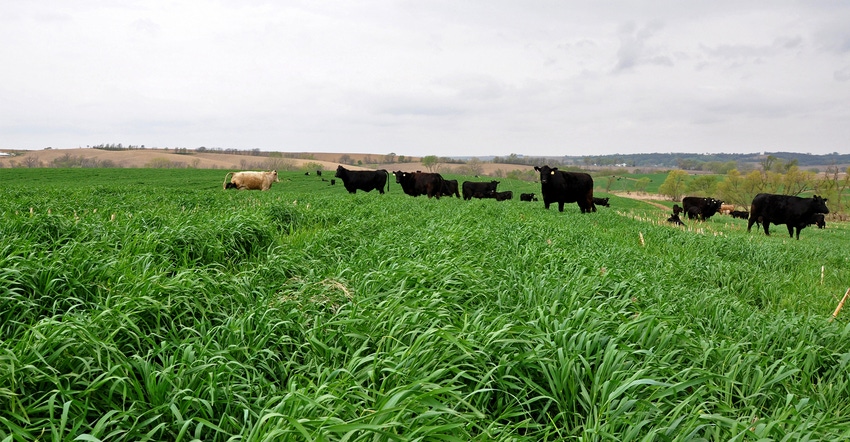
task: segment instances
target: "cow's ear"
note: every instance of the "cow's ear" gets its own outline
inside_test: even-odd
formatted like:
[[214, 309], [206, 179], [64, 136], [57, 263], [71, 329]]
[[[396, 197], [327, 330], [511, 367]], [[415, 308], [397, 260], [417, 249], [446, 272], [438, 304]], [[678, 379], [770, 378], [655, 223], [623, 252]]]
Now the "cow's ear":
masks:
[[556, 171], [559, 169], [556, 167], [551, 170]]

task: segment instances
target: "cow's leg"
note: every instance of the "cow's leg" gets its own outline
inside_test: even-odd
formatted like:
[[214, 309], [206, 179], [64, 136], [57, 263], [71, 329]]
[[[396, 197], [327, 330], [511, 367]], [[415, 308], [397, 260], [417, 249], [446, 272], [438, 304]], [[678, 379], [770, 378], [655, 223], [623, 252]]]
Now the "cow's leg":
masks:
[[769, 226], [770, 222], [768, 220], [764, 220], [764, 218], [761, 222], [766, 235], [769, 236]]
[[[789, 237], [793, 239], [794, 235], [794, 228], [793, 224], [789, 223], [788, 222], [787, 227], [789, 233]], [[799, 236], [799, 227], [797, 230]]]
[[756, 220], [756, 218], [754, 217], [750, 217], [748, 221], [747, 233], [748, 231], [748, 234], [751, 230], [752, 225], [755, 224]]
[[558, 204], [559, 212], [563, 212], [564, 208], [564, 203], [563, 201], [559, 201]]

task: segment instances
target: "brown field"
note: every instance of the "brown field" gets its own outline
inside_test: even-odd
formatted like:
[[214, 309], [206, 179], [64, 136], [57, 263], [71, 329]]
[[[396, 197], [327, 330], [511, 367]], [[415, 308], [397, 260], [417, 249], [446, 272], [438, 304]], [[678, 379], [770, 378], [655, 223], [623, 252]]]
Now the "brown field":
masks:
[[[16, 151], [13, 156], [0, 156], [0, 168], [17, 167], [51, 167], [55, 160], [70, 159], [83, 159], [92, 167], [106, 163], [118, 167], [132, 168], [153, 167], [187, 167], [205, 169], [241, 170], [274, 168], [283, 169], [303, 169], [321, 166], [323, 170], [335, 170], [340, 164], [350, 169], [375, 169], [380, 168], [392, 171], [400, 170], [405, 171], [427, 170], [417, 158], [411, 158], [411, 162], [397, 163], [384, 163], [384, 155], [356, 153], [282, 153], [283, 156], [297, 156], [297, 158], [274, 156], [244, 154], [204, 153], [191, 152], [187, 154], [177, 154], [173, 150], [157, 149], [142, 149], [114, 151], [86, 148], [77, 149], [52, 149], [33, 151]], [[526, 171], [534, 167], [530, 166], [482, 162], [481, 167], [484, 175], [495, 175], [499, 169], [504, 173], [516, 170]], [[445, 164], [437, 165], [437, 172], [452, 173], [460, 164]], [[363, 161], [365, 166], [346, 165], [338, 160], [345, 154], [354, 162]], [[369, 164], [378, 161], [377, 165]]]

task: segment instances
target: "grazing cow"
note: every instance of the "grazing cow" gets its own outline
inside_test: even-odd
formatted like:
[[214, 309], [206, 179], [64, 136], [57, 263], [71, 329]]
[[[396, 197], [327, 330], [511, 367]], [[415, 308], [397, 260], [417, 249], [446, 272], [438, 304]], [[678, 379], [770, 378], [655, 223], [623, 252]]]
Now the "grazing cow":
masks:
[[265, 191], [271, 189], [272, 183], [279, 182], [277, 171], [253, 171], [227, 172], [223, 185], [224, 190], [234, 188], [241, 190], [260, 190]]
[[733, 211], [729, 214], [734, 218], [747, 219], [749, 216], [749, 212], [747, 211]]
[[451, 197], [453, 195], [458, 198], [460, 198], [458, 182], [457, 180], [447, 180], [443, 179], [443, 185], [440, 192], [442, 196], [447, 196]]
[[369, 192], [377, 188], [380, 194], [384, 194], [384, 185], [389, 191], [389, 179], [388, 181], [389, 172], [383, 169], [372, 171], [355, 171], [346, 169], [340, 165], [337, 169], [335, 177], [342, 179], [344, 186], [349, 193], [354, 194], [358, 190]]
[[[464, 181], [462, 185], [463, 200], [469, 200], [474, 197], [477, 198], [493, 198], [491, 194], [496, 192], [499, 181], [481, 182]], [[477, 196], [479, 194], [482, 196]]]
[[711, 217], [721, 209], [722, 201], [713, 198], [701, 197], [694, 197], [690, 196], [683, 198], [683, 208], [689, 219], [698, 219], [703, 221]]
[[806, 198], [784, 195], [760, 193], [754, 197], [751, 205], [747, 231], [749, 232], [753, 224], [758, 222], [762, 224], [765, 234], [769, 236], [769, 224], [786, 224], [790, 237], [794, 238], [794, 230], [796, 227], [796, 239], [799, 240], [800, 231], [812, 222], [815, 215], [829, 213], [826, 203], [827, 199], [815, 195], [811, 198]]
[[607, 207], [610, 207], [609, 202], [609, 197], [604, 198], [600, 198], [594, 197], [593, 199], [594, 205], [599, 205]]
[[392, 173], [396, 176], [396, 182], [400, 184], [405, 194], [413, 196], [426, 195], [430, 198], [433, 197], [440, 198], [443, 187], [444, 180], [439, 173], [411, 172], [396, 171]]
[[322, 170], [316, 170], [316, 175], [318, 176], [322, 176]]
[[731, 204], [721, 204], [721, 205], [718, 211], [720, 214], [724, 214], [728, 215], [729, 214], [733, 211], [735, 206]]
[[563, 212], [564, 203], [576, 202], [583, 213], [595, 212], [596, 208], [593, 201], [593, 181], [591, 176], [586, 173], [561, 171], [556, 168], [550, 168], [547, 164], [542, 167], [535, 166], [534, 169], [540, 173], [541, 190], [545, 208], [549, 209], [550, 204], [557, 202], [559, 211]]
[[503, 192], [495, 192], [494, 195], [496, 200], [498, 201], [511, 200], [513, 196], [513, 192], [511, 191], [505, 191]]
[[336, 180], [335, 179], [331, 179], [330, 181], [330, 185], [332, 185], [332, 186], [336, 184]]
[[521, 194], [520, 195], [520, 201], [529, 201], [527, 202], [537, 201], [537, 198], [536, 198], [534, 193], [523, 193]]

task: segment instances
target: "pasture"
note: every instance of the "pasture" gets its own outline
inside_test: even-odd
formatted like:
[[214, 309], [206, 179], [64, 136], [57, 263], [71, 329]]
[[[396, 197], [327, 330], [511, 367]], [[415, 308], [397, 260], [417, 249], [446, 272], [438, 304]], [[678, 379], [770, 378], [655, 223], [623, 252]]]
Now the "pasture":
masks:
[[1, 169], [0, 196], [0, 440], [106, 441], [457, 440], [585, 440], [838, 440], [850, 438], [850, 311], [829, 319], [850, 284], [850, 232], [842, 222], [804, 230], [799, 241], [789, 239], [783, 226], [772, 226], [772, 236], [746, 231], [746, 221], [718, 215], [680, 229], [664, 222], [670, 213], [648, 203], [611, 196], [611, 206], [586, 215], [570, 203], [563, 213], [517, 199], [520, 192], [541, 192], [538, 184], [502, 179], [498, 190], [514, 190], [514, 201], [412, 198], [391, 179], [389, 193], [347, 193], [339, 180], [335, 186], [311, 174], [282, 173], [269, 192], [222, 190], [223, 170], [125, 169]]

